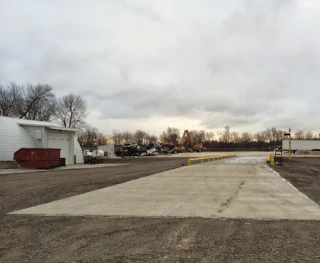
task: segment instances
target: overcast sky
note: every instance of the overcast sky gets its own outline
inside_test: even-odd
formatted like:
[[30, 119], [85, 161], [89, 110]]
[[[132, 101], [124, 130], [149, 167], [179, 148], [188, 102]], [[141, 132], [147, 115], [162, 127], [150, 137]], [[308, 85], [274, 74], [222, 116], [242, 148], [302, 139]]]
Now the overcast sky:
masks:
[[183, 129], [221, 130], [226, 125], [237, 131], [259, 131], [271, 126], [286, 129], [290, 127], [294, 130], [301, 129], [319, 131], [320, 93], [320, 36], [319, 25], [320, 1], [315, 0], [102, 0], [51, 0], [0, 0], [0, 82], [16, 81], [20, 83], [39, 82], [51, 84], [58, 96], [71, 92], [81, 95], [87, 100], [90, 113], [87, 121], [106, 134], [115, 129], [121, 131], [141, 128], [157, 135], [169, 125]]

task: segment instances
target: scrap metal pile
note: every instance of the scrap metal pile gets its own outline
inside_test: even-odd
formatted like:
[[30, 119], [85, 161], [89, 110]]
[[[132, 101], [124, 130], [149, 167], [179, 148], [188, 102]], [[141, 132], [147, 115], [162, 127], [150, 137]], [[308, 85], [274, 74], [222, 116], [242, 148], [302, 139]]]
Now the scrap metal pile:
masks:
[[164, 149], [161, 145], [157, 144], [151, 143], [145, 146], [139, 146], [137, 142], [133, 141], [129, 142], [126, 142], [123, 146], [123, 151], [122, 149], [121, 155], [122, 157], [139, 156], [155, 156], [161, 154], [169, 154], [170, 152], [170, 150]]

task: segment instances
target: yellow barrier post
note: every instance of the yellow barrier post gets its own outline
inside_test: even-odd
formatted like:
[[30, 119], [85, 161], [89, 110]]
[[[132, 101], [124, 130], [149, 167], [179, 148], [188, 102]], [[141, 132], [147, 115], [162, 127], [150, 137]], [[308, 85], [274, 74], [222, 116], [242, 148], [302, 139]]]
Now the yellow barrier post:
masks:
[[270, 164], [270, 165], [274, 166], [275, 165], [274, 156], [271, 154], [269, 154], [268, 157], [268, 161]]
[[190, 159], [188, 159], [188, 165], [192, 165], [192, 160]]

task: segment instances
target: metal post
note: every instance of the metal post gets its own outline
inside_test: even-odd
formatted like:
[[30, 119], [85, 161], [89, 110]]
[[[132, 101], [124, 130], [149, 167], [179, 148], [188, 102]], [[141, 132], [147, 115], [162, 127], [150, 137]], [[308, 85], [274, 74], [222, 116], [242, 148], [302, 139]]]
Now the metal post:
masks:
[[291, 128], [289, 128], [289, 159], [291, 159]]

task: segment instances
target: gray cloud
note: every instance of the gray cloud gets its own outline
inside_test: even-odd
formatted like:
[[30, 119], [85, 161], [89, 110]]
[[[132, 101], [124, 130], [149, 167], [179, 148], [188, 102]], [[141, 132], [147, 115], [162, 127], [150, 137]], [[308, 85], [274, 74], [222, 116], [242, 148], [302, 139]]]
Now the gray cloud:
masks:
[[14, 80], [20, 82], [46, 82], [52, 84], [58, 96], [72, 91], [85, 97], [93, 115], [87, 120], [106, 132], [115, 129], [104, 123], [116, 123], [127, 128], [136, 120], [148, 123], [158, 119], [157, 127], [166, 127], [170, 122], [182, 128], [192, 122], [192, 128], [218, 129], [227, 125], [242, 130], [257, 130], [276, 125], [280, 128], [294, 126], [298, 129], [320, 130], [317, 114], [319, 107], [320, 91], [318, 87], [320, 72], [320, 49], [317, 44], [320, 40], [317, 27], [319, 20], [320, 3], [303, 0], [272, 0], [182, 1], [113, 0], [105, 1], [46, 1], [39, 5], [19, 2], [20, 8], [16, 8], [17, 0], [5, 2], [0, 11], [0, 23], [7, 25], [0, 28], [0, 81], [4, 83]]

